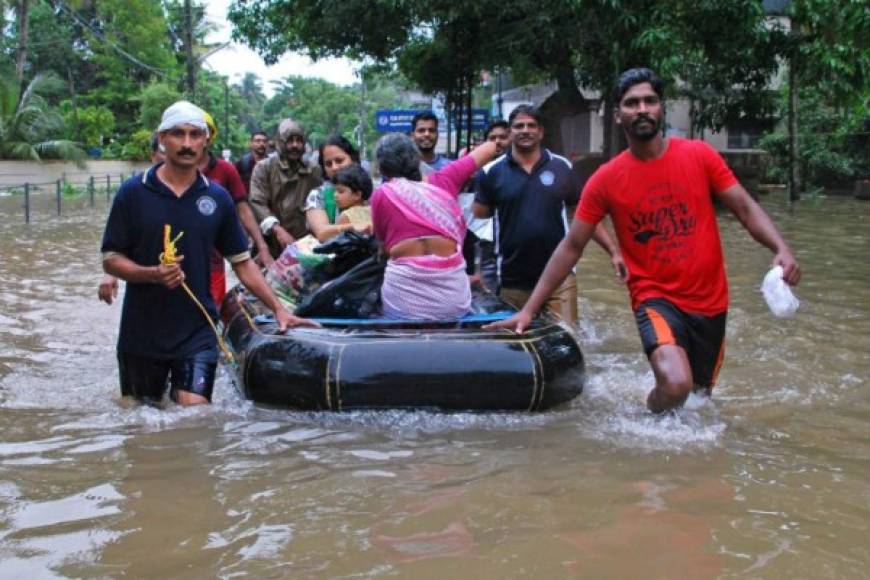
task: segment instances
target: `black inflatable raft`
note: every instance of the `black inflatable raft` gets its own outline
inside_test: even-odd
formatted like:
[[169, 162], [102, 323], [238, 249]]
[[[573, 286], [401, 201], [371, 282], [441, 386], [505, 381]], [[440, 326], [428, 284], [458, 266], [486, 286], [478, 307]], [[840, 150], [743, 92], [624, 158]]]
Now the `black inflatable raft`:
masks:
[[461, 319], [436, 323], [379, 319], [317, 319], [323, 329], [290, 329], [285, 335], [277, 334], [274, 319], [258, 300], [237, 287], [228, 294], [221, 308], [225, 340], [236, 358], [235, 383], [245, 397], [257, 403], [308, 410], [337, 410], [397, 408], [487, 411], [537, 411], [569, 401], [581, 393], [584, 381], [584, 360], [574, 333], [551, 318], [541, 317], [522, 336], [508, 331], [486, 331], [481, 328], [485, 323], [509, 316], [514, 310], [491, 295], [475, 295], [474, 312]]

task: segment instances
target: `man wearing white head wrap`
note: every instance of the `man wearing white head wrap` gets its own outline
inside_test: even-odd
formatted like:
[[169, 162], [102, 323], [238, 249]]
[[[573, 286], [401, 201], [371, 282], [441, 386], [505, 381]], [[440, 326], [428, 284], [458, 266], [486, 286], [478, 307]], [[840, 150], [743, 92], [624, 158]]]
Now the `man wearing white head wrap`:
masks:
[[321, 184], [321, 179], [316, 171], [303, 158], [306, 143], [304, 129], [300, 124], [292, 119], [285, 119], [280, 123], [275, 138], [277, 155], [258, 162], [253, 171], [250, 188], [250, 201], [260, 223], [261, 228], [268, 241], [273, 256], [277, 257], [287, 245], [307, 234], [305, 211], [306, 200], [309, 192]]
[[183, 125], [190, 125], [198, 128], [205, 132], [205, 138], [209, 137], [207, 121], [206, 122], [205, 113], [202, 109], [187, 101], [182, 100], [175, 103], [166, 109], [162, 115], [161, 122], [157, 130], [159, 134]]
[[[230, 261], [239, 280], [274, 312], [280, 329], [312, 323], [291, 315], [277, 300], [257, 267], [250, 258], [232, 199], [224, 188], [204, 177], [197, 167], [206, 145], [207, 126], [201, 109], [185, 102], [179, 102], [166, 109], [158, 131], [160, 144], [167, 160], [124, 182], [115, 197], [102, 242], [103, 266], [106, 273], [127, 281], [118, 345], [121, 392], [153, 405], [161, 404], [168, 377], [172, 399], [183, 405], [210, 403], [218, 356], [216, 339], [207, 321], [194, 301], [179, 287], [184, 282], [213, 319], [217, 319], [217, 311], [209, 290], [210, 253], [213, 247]], [[161, 265], [160, 256], [163, 251], [164, 226], [170, 226], [173, 237], [184, 233], [177, 241], [180, 255], [174, 265]]]

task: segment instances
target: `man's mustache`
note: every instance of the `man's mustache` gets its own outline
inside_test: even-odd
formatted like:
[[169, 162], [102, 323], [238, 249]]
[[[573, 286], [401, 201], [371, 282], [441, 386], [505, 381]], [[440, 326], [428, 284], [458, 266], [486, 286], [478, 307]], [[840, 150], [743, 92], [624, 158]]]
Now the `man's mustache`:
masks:
[[650, 117], [646, 115], [640, 115], [634, 120], [633, 124], [636, 125], [642, 122], [647, 122], [654, 125], [656, 124], [654, 120]]
[[178, 155], [181, 156], [193, 156], [198, 155], [192, 149], [184, 148], [183, 148], [179, 150]]

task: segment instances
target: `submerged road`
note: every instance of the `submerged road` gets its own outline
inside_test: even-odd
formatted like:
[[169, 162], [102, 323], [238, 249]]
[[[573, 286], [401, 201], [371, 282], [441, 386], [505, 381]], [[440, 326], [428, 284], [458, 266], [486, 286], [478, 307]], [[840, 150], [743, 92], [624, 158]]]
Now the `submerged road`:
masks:
[[732, 294], [726, 360], [712, 401], [692, 398], [686, 410], [658, 419], [645, 412], [644, 397], [652, 381], [623, 291], [613, 278], [603, 252], [592, 246], [580, 266], [581, 336], [590, 374], [586, 392], [567, 407], [543, 414], [305, 413], [258, 408], [241, 399], [222, 373], [212, 407], [159, 411], [120, 402], [114, 350], [120, 306], [96, 302], [100, 243], [105, 207], [58, 219], [40, 215], [27, 227], [14, 200], [0, 199], [0, 530], [0, 576], [9, 577], [286, 577], [551, 578], [866, 577], [870, 556], [867, 538], [870, 516], [870, 202], [831, 198], [805, 201], [789, 212], [780, 198], [762, 201], [796, 251], [805, 273], [797, 292], [803, 303], [796, 318], [783, 321], [769, 315], [758, 288], [771, 260], [728, 215], [720, 216]]

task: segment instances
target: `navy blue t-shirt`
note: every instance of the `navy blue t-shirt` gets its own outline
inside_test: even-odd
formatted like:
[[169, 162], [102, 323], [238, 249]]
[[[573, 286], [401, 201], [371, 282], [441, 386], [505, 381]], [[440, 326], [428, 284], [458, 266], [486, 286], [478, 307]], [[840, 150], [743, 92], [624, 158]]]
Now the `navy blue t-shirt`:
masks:
[[475, 201], [494, 209], [494, 232], [499, 280], [502, 287], [531, 290], [535, 286], [551, 256], [568, 231], [567, 205], [575, 205], [579, 198], [579, 181], [567, 159], [542, 148], [541, 158], [529, 174], [512, 158], [511, 150], [482, 168], [475, 178]]
[[[122, 184], [115, 198], [106, 224], [101, 251], [121, 253], [140, 266], [156, 266], [163, 251], [164, 224], [170, 224], [173, 238], [184, 232], [176, 244], [178, 254], [185, 256], [181, 264], [187, 284], [213, 318], [217, 319], [217, 311], [209, 290], [209, 258], [213, 247], [226, 257], [247, 252], [247, 243], [238, 220], [233, 200], [224, 188], [199, 174], [197, 181], [179, 198], [157, 178], [157, 165], [144, 174], [130, 178]], [[183, 358], [216, 345], [216, 339], [201, 311], [181, 287], [170, 290], [159, 284], [127, 283], [118, 342], [118, 352], [159, 359]]]

